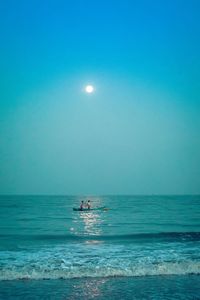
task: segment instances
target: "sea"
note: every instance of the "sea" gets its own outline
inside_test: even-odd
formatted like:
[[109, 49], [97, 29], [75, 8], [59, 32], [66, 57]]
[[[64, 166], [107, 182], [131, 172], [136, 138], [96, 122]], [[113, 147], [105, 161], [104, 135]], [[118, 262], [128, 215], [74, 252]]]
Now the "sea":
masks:
[[[13, 195], [11, 196], [0, 196], [0, 299], [4, 300], [17, 299], [106, 299], [162, 299], [200, 299], [200, 195], [168, 196], [161, 196], [157, 195], [141, 196], [36, 196]], [[82, 200], [86, 201], [90, 199], [92, 208], [106, 207], [106, 209], [83, 211], [73, 211], [73, 207], [78, 208]]]

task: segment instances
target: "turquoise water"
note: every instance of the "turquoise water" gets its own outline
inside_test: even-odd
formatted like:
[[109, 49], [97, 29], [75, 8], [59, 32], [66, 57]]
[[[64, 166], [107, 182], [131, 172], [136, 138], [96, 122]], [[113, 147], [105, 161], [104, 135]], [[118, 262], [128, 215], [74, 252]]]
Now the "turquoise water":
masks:
[[[173, 279], [178, 282], [198, 280], [200, 272], [200, 196], [119, 196], [89, 197], [55, 196], [0, 196], [0, 233], [1, 237], [0, 252], [0, 283], [0, 289], [6, 293], [6, 286], [13, 286], [16, 292], [16, 286], [22, 285], [21, 280], [29, 280], [29, 288], [36, 284], [41, 285], [41, 280], [48, 279], [60, 286], [60, 279], [64, 279], [70, 285], [72, 279], [81, 282], [96, 280], [100, 282], [109, 282], [110, 288], [118, 282], [120, 284], [129, 282], [129, 287], [133, 286], [133, 280], [136, 285], [135, 290], [141, 282], [146, 282], [148, 287], [149, 277], [160, 286], [159, 282], [171, 275]], [[90, 199], [93, 207], [106, 206], [110, 210], [102, 211], [74, 212], [72, 207], [78, 207], [81, 201]], [[183, 298], [178, 299], [187, 299], [196, 292], [184, 288], [181, 293]], [[101, 293], [101, 300], [109, 295]], [[155, 289], [149, 293], [155, 293]]]
[[85, 300], [95, 299], [102, 300], [106, 299], [121, 300], [200, 300], [200, 276], [192, 275], [186, 276], [157, 276], [139, 277], [95, 278], [83, 278], [60, 280], [44, 280], [16, 281], [0, 282], [0, 299], [6, 300], [14, 299], [19, 300], [23, 299], [34, 300], [38, 299], [59, 300], [69, 299], [74, 300], [78, 299]]

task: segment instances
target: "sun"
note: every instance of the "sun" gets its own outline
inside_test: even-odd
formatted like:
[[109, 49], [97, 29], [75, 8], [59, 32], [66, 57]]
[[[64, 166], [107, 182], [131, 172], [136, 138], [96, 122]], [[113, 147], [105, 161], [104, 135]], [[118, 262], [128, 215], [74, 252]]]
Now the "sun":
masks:
[[85, 87], [85, 91], [90, 94], [94, 92], [94, 87], [92, 85], [88, 85]]

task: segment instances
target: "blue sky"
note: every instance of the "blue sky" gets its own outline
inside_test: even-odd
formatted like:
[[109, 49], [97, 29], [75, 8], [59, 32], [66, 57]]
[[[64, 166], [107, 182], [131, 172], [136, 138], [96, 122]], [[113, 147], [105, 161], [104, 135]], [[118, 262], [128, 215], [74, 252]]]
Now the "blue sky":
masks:
[[[1, 66], [0, 103], [0, 193], [57, 194], [145, 194], [153, 193], [163, 194], [187, 194], [200, 192], [200, 141], [199, 137], [200, 127], [199, 115], [200, 109], [200, 90], [199, 86], [200, 74], [200, 23], [198, 14], [200, 7], [199, 1], [132, 1], [3, 1], [0, 5]], [[83, 91], [83, 86], [91, 82], [97, 91], [92, 95], [86, 95]]]

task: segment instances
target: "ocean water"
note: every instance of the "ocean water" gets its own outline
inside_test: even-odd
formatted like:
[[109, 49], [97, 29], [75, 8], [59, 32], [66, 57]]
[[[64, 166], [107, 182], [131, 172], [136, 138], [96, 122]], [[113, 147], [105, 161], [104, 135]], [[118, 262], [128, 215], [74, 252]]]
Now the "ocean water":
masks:
[[[200, 196], [93, 196], [89, 197], [67, 196], [0, 196], [0, 295], [0, 299], [105, 299], [114, 295], [114, 299], [200, 299], [200, 234]], [[72, 207], [79, 207], [81, 200], [87, 201], [90, 198], [93, 207], [107, 206], [108, 210], [99, 210], [79, 212], [73, 211]]]

